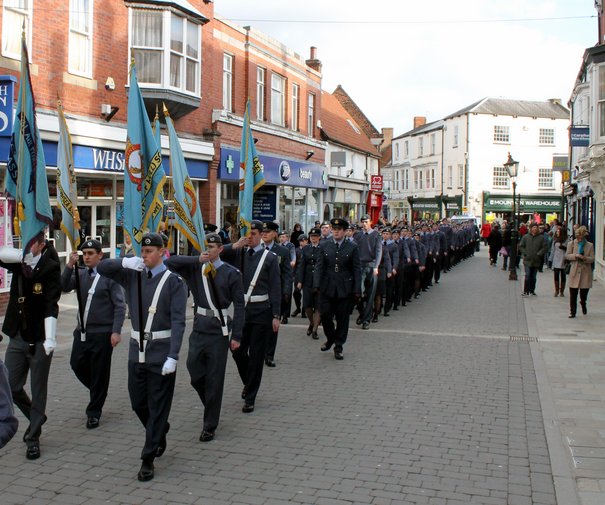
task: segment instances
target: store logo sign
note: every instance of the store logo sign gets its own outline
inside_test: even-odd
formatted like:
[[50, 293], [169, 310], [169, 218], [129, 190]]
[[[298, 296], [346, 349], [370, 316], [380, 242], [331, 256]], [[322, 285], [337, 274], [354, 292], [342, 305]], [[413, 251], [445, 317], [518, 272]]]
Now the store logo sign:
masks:
[[280, 164], [279, 168], [279, 172], [281, 180], [285, 182], [288, 181], [291, 175], [291, 168], [289, 164], [286, 160], [283, 160]]

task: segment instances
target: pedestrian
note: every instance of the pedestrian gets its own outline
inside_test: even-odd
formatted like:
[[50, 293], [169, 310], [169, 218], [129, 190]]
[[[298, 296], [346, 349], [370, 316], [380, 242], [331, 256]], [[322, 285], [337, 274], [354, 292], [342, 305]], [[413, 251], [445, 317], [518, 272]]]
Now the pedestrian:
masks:
[[1, 359], [0, 361], [0, 448], [4, 447], [13, 437], [17, 431], [19, 423], [17, 418], [15, 416], [14, 408], [9, 381], [8, 371]]
[[[176, 369], [185, 326], [187, 292], [184, 283], [180, 277], [167, 269], [163, 262], [164, 246], [160, 233], [146, 233], [141, 240], [141, 257], [136, 256], [129, 258], [104, 260], [97, 265], [97, 273], [112, 279], [125, 288], [132, 324], [128, 361], [128, 390], [132, 407], [145, 429], [145, 442], [141, 454], [142, 464], [137, 476], [139, 481], [147, 481], [154, 478], [154, 459], [164, 454], [167, 445], [166, 436], [170, 427], [168, 421], [174, 392]], [[140, 337], [142, 331], [144, 338], [142, 353], [140, 349]], [[143, 285], [138, 290], [139, 282]]]
[[371, 319], [374, 308], [374, 303], [378, 282], [379, 268], [382, 257], [382, 238], [379, 232], [373, 229], [370, 215], [366, 214], [361, 218], [362, 230], [357, 233], [354, 238], [358, 247], [362, 270], [362, 280], [361, 291], [362, 297], [357, 306], [359, 314], [356, 323], [361, 325], [364, 330], [369, 329]]
[[223, 222], [223, 226], [218, 233], [221, 239], [223, 244], [228, 244], [231, 242], [230, 237], [231, 227], [231, 223], [228, 221]]
[[260, 238], [264, 224], [254, 219], [250, 224], [249, 236], [240, 238], [237, 242], [225, 246], [221, 258], [241, 267], [243, 283], [245, 310], [245, 319], [240, 346], [231, 353], [236, 363], [239, 375], [244, 387], [241, 395], [244, 402], [241, 412], [250, 413], [255, 410], [255, 402], [261, 383], [263, 370], [270, 334], [278, 331], [280, 324], [281, 284], [277, 255], [266, 249]]
[[554, 274], [554, 297], [564, 296], [566, 281], [566, 275], [565, 271], [567, 259], [565, 258], [567, 249], [568, 242], [567, 232], [565, 228], [561, 226], [557, 226], [552, 243], [550, 256], [550, 260]]
[[[53, 353], [56, 346], [56, 328], [59, 309], [58, 304], [61, 294], [60, 278], [61, 274], [59, 259], [56, 251], [41, 231], [33, 240], [24, 258], [21, 250], [10, 247], [0, 247], [0, 266], [10, 271], [13, 275], [7, 309], [2, 328], [2, 332], [10, 337], [5, 356], [5, 364], [9, 374], [9, 382], [14, 403], [30, 422], [23, 439], [26, 444], [26, 458], [33, 460], [41, 456], [39, 440], [43, 425], [47, 419], [45, 412], [47, 400], [48, 380]], [[31, 399], [24, 389], [29, 371], [30, 378]]]
[[304, 312], [307, 317], [309, 324], [306, 334], [316, 340], [318, 339], [318, 327], [320, 323], [319, 300], [319, 294], [313, 289], [314, 275], [319, 258], [320, 250], [319, 246], [321, 233], [320, 228], [313, 228], [309, 233], [310, 244], [302, 247], [300, 261], [296, 271], [296, 276], [295, 283], [298, 289], [302, 290], [302, 299]]
[[321, 347], [321, 351], [329, 351], [334, 345], [334, 356], [336, 360], [343, 360], [343, 347], [347, 340], [349, 320], [353, 302], [357, 301], [361, 294], [361, 265], [358, 246], [352, 242], [344, 240], [345, 230], [348, 226], [348, 222], [343, 219], [336, 218], [331, 220], [333, 238], [320, 243], [319, 257], [314, 274], [313, 287], [315, 291], [320, 293], [320, 309], [322, 326], [327, 340]]
[[[229, 349], [236, 351], [240, 345], [244, 320], [244, 294], [240, 272], [233, 266], [223, 262], [220, 258], [223, 248], [222, 238], [217, 234], [206, 234], [207, 250], [198, 256], [173, 256], [166, 262], [166, 266], [185, 280], [193, 296], [196, 306], [192, 332], [189, 338], [189, 346], [187, 365], [191, 380], [191, 384], [198, 394], [204, 407], [203, 425], [199, 440], [205, 442], [213, 441], [219, 422], [223, 395], [226, 365]], [[233, 318], [228, 315], [227, 310], [233, 303]]]
[[589, 290], [592, 286], [592, 266], [594, 262], [594, 247], [592, 243], [587, 240], [588, 231], [585, 226], [580, 226], [576, 229], [575, 236], [575, 240], [569, 242], [567, 246], [566, 259], [571, 262], [571, 267], [568, 282], [570, 294], [570, 318], [576, 317], [578, 292], [580, 296], [580, 303], [583, 315], [587, 315], [587, 299]]
[[492, 229], [492, 225], [488, 222], [487, 221], [482, 224], [480, 235], [484, 242], [484, 245], [487, 246], [488, 244], [488, 239], [491, 233]]
[[497, 263], [498, 255], [502, 247], [502, 236], [498, 224], [494, 224], [487, 240], [489, 246], [490, 266], [496, 267]]
[[509, 260], [511, 253], [512, 235], [511, 224], [506, 222], [502, 231], [502, 247], [503, 265], [502, 270], [507, 271], [509, 264]]
[[539, 227], [537, 223], [533, 222], [530, 227], [530, 232], [524, 235], [519, 246], [519, 250], [523, 259], [525, 270], [525, 276], [524, 289], [522, 296], [536, 295], [535, 290], [538, 270], [540, 265], [542, 256], [546, 253], [546, 248], [543, 235], [539, 233]]
[[295, 245], [299, 243], [299, 239], [300, 235], [304, 234], [304, 232], [300, 223], [295, 223], [293, 230], [290, 236], [290, 242]]
[[102, 244], [94, 239], [89, 239], [81, 245], [84, 267], [77, 267], [78, 255], [77, 251], [72, 251], [61, 278], [61, 287], [63, 292], [70, 292], [76, 288], [76, 275], [78, 275], [79, 293], [77, 326], [73, 334], [73, 341], [70, 362], [71, 367], [79, 381], [89, 390], [89, 402], [85, 411], [87, 419], [86, 426], [90, 430], [98, 427], [110, 382], [112, 349], [120, 343], [122, 326], [125, 318], [126, 308], [123, 289], [119, 284], [108, 278], [98, 274], [97, 268], [103, 257]]

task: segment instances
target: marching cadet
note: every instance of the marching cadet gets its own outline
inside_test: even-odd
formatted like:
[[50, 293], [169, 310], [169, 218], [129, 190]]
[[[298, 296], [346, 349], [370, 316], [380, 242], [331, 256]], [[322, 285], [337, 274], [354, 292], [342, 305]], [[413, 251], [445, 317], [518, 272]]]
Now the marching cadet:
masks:
[[[185, 285], [180, 277], [167, 269], [163, 262], [164, 249], [162, 237], [157, 233], [147, 233], [142, 238], [141, 257], [105, 260], [98, 264], [97, 273], [113, 279], [125, 288], [132, 324], [128, 363], [128, 389], [132, 407], [146, 430], [145, 443], [141, 454], [142, 464], [138, 474], [139, 481], [148, 481], [154, 478], [154, 459], [163, 455], [166, 448], [166, 435], [170, 427], [168, 421], [174, 390], [177, 363], [185, 326], [186, 299], [187, 295]], [[144, 337], [143, 351], [139, 350], [141, 329]], [[138, 290], [138, 282], [142, 282], [142, 289]], [[139, 317], [140, 309], [143, 317]]]
[[[47, 419], [45, 412], [47, 397], [48, 379], [53, 353], [56, 346], [56, 328], [59, 309], [58, 304], [61, 295], [60, 282], [61, 271], [57, 252], [41, 232], [32, 242], [29, 252], [23, 257], [22, 250], [9, 247], [0, 247], [0, 266], [13, 273], [8, 305], [2, 328], [2, 332], [10, 337], [5, 356], [5, 364], [9, 373], [9, 380], [13, 401], [29, 421], [29, 425], [25, 432], [23, 439], [26, 444], [26, 458], [32, 460], [41, 457], [39, 439], [43, 425]], [[31, 399], [23, 389], [30, 371]]]
[[369, 329], [376, 293], [379, 268], [382, 256], [382, 242], [380, 234], [372, 228], [370, 215], [366, 214], [361, 218], [362, 230], [355, 234], [355, 239], [359, 249], [359, 253], [362, 271], [362, 298], [358, 304], [359, 317], [357, 319], [357, 324], [362, 324], [362, 328], [365, 330]]
[[387, 227], [383, 231], [383, 249], [387, 249], [389, 253], [391, 261], [391, 275], [387, 277], [386, 284], [386, 291], [384, 309], [384, 316], [388, 318], [392, 305], [393, 307], [394, 293], [397, 279], [399, 260], [399, 246], [393, 241], [391, 229]]
[[323, 221], [321, 224], [320, 228], [321, 234], [320, 241], [328, 240], [332, 238], [332, 231], [330, 221]]
[[103, 258], [102, 245], [98, 240], [89, 239], [80, 246], [83, 256], [84, 268], [77, 267], [78, 255], [77, 251], [72, 252], [61, 277], [61, 288], [65, 293], [76, 289], [76, 273], [79, 278], [79, 306], [82, 310], [78, 315], [78, 324], [73, 334], [74, 338], [70, 362], [71, 367], [79, 381], [89, 390], [90, 400], [86, 408], [86, 428], [91, 429], [97, 428], [108, 391], [110, 378], [112, 351], [121, 341], [121, 331], [125, 316], [126, 309], [123, 289], [119, 284], [97, 273], [97, 267]]
[[[294, 277], [299, 266], [300, 265], [302, 254], [302, 249], [309, 244], [309, 240], [307, 234], [301, 234], [298, 238], [298, 245], [295, 250], [296, 254], [296, 263], [293, 269]], [[302, 304], [302, 292], [298, 285], [296, 281], [294, 283], [294, 288], [292, 297], [295, 303], [296, 309], [291, 315], [291, 317], [295, 317], [301, 313], [303, 309]], [[304, 313], [301, 317], [305, 317]]]
[[396, 268], [397, 272], [394, 283], [393, 306], [393, 311], [398, 311], [398, 305], [406, 306], [406, 300], [404, 296], [405, 284], [405, 270], [407, 265], [412, 261], [408, 244], [401, 236], [401, 231], [397, 228], [392, 231], [392, 238], [394, 243], [398, 249], [398, 256], [399, 262]]
[[441, 273], [443, 266], [443, 262], [444, 254], [446, 251], [446, 240], [445, 235], [439, 228], [438, 223], [434, 223], [432, 226], [434, 236], [436, 256], [434, 258], [435, 263], [434, 268], [434, 283], [439, 284]]
[[415, 243], [418, 256], [417, 271], [418, 272], [415, 277], [414, 286], [414, 298], [418, 298], [422, 287], [422, 291], [427, 291], [424, 287], [423, 280], [424, 276], [423, 275], [426, 268], [426, 263], [429, 259], [426, 246], [421, 242], [422, 234], [420, 231], [416, 231], [413, 236]]
[[[204, 406], [203, 428], [199, 440], [205, 443], [213, 440], [219, 421], [223, 395], [228, 349], [236, 351], [240, 345], [244, 320], [244, 296], [241, 275], [237, 269], [221, 260], [219, 255], [224, 250], [221, 236], [215, 233], [206, 234], [207, 251], [197, 256], [173, 256], [165, 262], [166, 266], [185, 280], [194, 298], [196, 310], [192, 332], [189, 338], [189, 348], [187, 363], [192, 385], [197, 392]], [[228, 309], [233, 303], [233, 318], [228, 315]]]
[[262, 222], [254, 220], [250, 223], [250, 237], [242, 237], [236, 243], [225, 245], [222, 257], [234, 265], [239, 265], [242, 271], [245, 309], [245, 321], [240, 346], [232, 354], [244, 387], [242, 393], [244, 404], [241, 412], [250, 413], [254, 411], [256, 398], [261, 382], [265, 357], [270, 334], [279, 330], [280, 318], [281, 286], [277, 256], [265, 248], [261, 241]]
[[[279, 245], [286, 248], [290, 255], [291, 278], [293, 279], [295, 270], [297, 257], [296, 256], [296, 246], [290, 242], [288, 233], [283, 229], [279, 234]], [[287, 324], [291, 309], [292, 301], [292, 287], [290, 287], [290, 293], [288, 297], [282, 304], [282, 324]]]
[[[278, 225], [271, 221], [263, 222], [261, 237], [265, 248], [277, 255], [280, 272], [281, 290], [281, 307], [280, 318], [282, 323], [287, 324], [289, 312], [289, 301], [291, 298], [293, 286], [293, 280], [290, 251], [287, 248], [276, 243]], [[278, 331], [274, 331], [270, 336], [264, 363], [269, 367], [275, 367], [275, 357], [278, 335]], [[287, 309], [285, 312], [284, 307]]]
[[386, 293], [386, 285], [387, 279], [391, 279], [393, 266], [392, 268], [391, 256], [386, 241], [386, 235], [385, 230], [391, 231], [384, 227], [381, 233], [383, 238], [383, 242], [381, 258], [379, 265], [379, 272], [377, 278], [377, 286], [374, 301], [374, 305], [372, 321], [374, 323], [378, 322], [378, 315], [380, 314], [384, 304], [384, 300]]
[[335, 218], [331, 220], [333, 235], [332, 239], [321, 242], [318, 261], [315, 268], [313, 285], [314, 289], [320, 293], [320, 309], [322, 326], [327, 340], [321, 347], [321, 351], [328, 351], [334, 345], [334, 356], [336, 360], [343, 360], [343, 347], [347, 339], [350, 313], [354, 302], [358, 301], [361, 295], [361, 266], [358, 246], [354, 243], [344, 239], [345, 230], [348, 226], [347, 220]]
[[311, 243], [302, 248], [302, 252], [299, 264], [296, 273], [296, 286], [303, 291], [303, 306], [307, 317], [309, 321], [309, 326], [306, 334], [316, 340], [319, 338], [317, 331], [320, 322], [319, 301], [319, 294], [313, 288], [313, 279], [320, 252], [320, 242], [321, 232], [319, 228], [313, 228], [309, 233]]
[[405, 266], [405, 287], [403, 300], [408, 303], [412, 301], [412, 296], [415, 291], [416, 281], [419, 275], [419, 253], [417, 244], [413, 237], [413, 232], [410, 227], [404, 230], [405, 235], [404, 239], [407, 243], [412, 261]]

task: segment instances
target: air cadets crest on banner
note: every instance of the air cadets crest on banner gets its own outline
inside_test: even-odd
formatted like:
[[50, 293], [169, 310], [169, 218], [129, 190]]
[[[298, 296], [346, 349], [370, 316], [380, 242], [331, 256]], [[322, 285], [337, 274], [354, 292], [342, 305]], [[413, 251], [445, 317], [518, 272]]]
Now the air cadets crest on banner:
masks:
[[43, 290], [42, 285], [41, 283], [35, 283], [33, 286], [33, 294], [40, 295], [38, 294], [42, 294]]

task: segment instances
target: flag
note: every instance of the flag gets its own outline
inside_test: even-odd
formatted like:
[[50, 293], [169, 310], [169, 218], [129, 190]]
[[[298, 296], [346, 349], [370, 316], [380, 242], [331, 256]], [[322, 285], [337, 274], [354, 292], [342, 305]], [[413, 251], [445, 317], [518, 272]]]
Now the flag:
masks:
[[202, 215], [195, 189], [188, 174], [187, 168], [178, 137], [168, 111], [164, 105], [164, 114], [169, 134], [170, 148], [170, 172], [173, 178], [174, 198], [175, 226], [186, 236], [195, 249], [202, 251], [206, 250], [204, 226]]
[[77, 201], [76, 178], [74, 170], [73, 159], [72, 144], [68, 126], [66, 122], [62, 105], [59, 99], [58, 104], [59, 126], [59, 136], [57, 152], [57, 204], [62, 213], [61, 228], [67, 237], [71, 245], [72, 250], [77, 251], [80, 243], [80, 231], [79, 219], [77, 211]]
[[142, 235], [148, 231], [158, 232], [163, 212], [163, 189], [166, 178], [162, 165], [161, 154], [149, 120], [138, 84], [134, 59], [131, 64], [129, 97], [128, 98], [127, 138], [125, 156], [124, 195], [124, 229], [130, 235], [135, 253], [140, 256]]
[[22, 40], [21, 65], [21, 81], [14, 125], [7, 164], [6, 193], [15, 200], [14, 233], [20, 235], [23, 251], [28, 253], [33, 239], [49, 225], [52, 224], [52, 212], [50, 203], [44, 154], [40, 135], [37, 127], [35, 109], [35, 103], [29, 71], [29, 61], [24, 34]]
[[240, 152], [240, 170], [239, 193], [239, 206], [238, 210], [240, 231], [240, 236], [248, 236], [250, 232], [250, 223], [252, 219], [253, 196], [255, 191], [265, 184], [264, 172], [255, 149], [254, 140], [250, 125], [250, 102], [248, 98], [242, 131], [242, 140]]

